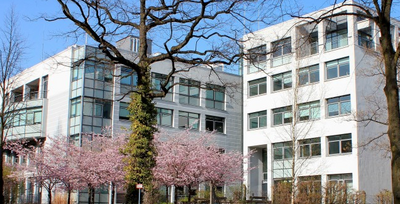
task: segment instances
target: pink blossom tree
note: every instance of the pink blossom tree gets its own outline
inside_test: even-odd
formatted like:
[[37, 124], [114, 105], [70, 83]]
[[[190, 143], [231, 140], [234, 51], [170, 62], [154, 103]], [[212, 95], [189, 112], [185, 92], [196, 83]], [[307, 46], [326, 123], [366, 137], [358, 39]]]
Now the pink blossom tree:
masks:
[[230, 183], [243, 180], [243, 165], [250, 155], [243, 156], [243, 153], [231, 151], [224, 153], [215, 143], [213, 134], [208, 132], [201, 133], [200, 136], [194, 135], [188, 130], [179, 134], [170, 135], [164, 132], [159, 133], [155, 135], [155, 143], [158, 154], [156, 158], [156, 166], [153, 170], [154, 177], [157, 182], [164, 185], [189, 186], [205, 182], [209, 183], [211, 188], [210, 199], [210, 203], [214, 203], [215, 194], [214, 189], [215, 185]]

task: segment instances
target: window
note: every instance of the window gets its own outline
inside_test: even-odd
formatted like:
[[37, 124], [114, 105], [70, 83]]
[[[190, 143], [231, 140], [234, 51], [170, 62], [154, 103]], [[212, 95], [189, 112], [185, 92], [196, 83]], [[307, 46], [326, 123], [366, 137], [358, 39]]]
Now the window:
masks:
[[124, 67], [122, 67], [121, 70], [121, 74], [120, 83], [123, 85], [133, 86], [137, 86], [138, 77], [136, 73], [132, 69]]
[[325, 63], [327, 72], [327, 79], [331, 79], [335, 78], [349, 75], [349, 59], [348, 57], [340, 59], [331, 61]]
[[311, 120], [315, 120], [320, 118], [320, 103], [319, 101], [316, 101], [312, 102], [301, 104], [298, 105], [299, 113], [299, 120], [302, 121]]
[[224, 110], [225, 89], [225, 87], [219, 86], [217, 85], [207, 84], [206, 95], [206, 107], [209, 108], [213, 108], [217, 109]]
[[249, 120], [249, 129], [254, 129], [264, 127], [267, 125], [267, 112], [265, 109], [264, 111], [256, 112], [248, 114]]
[[264, 78], [262, 78], [254, 80], [248, 82], [249, 86], [249, 96], [254, 96], [264, 94], [266, 93], [266, 87], [267, 89], [266, 80], [267, 80], [265, 76]]
[[346, 185], [347, 191], [350, 191], [353, 187], [352, 174], [350, 173], [348, 174], [342, 174], [328, 175], [328, 182], [330, 186], [328, 187], [332, 187], [338, 189], [340, 188], [337, 188], [337, 185]]
[[290, 106], [286, 106], [288, 107], [284, 107], [271, 110], [273, 111], [273, 125], [278, 125], [290, 123], [292, 122], [292, 107]]
[[222, 133], [224, 133], [224, 123], [225, 119], [220, 117], [210, 116], [206, 116], [206, 130], [212, 131], [216, 131]]
[[314, 30], [313, 28], [313, 32], [312, 32], [309, 37], [310, 49], [310, 55], [315, 54], [319, 52], [319, 50], [318, 45], [319, 47], [318, 38], [318, 31], [316, 26]]
[[275, 75], [272, 76], [273, 80], [273, 91], [276, 91], [284, 89], [291, 88], [292, 86], [292, 80], [291, 71], [287, 72]]
[[358, 21], [362, 21], [366, 19], [364, 16], [360, 16], [363, 15], [367, 15], [365, 13], [359, 10], [357, 10], [357, 15], [358, 13], [356, 21], [357, 20]]
[[327, 99], [328, 116], [335, 116], [339, 115], [350, 114], [351, 112], [351, 106], [350, 99], [350, 95], [346, 95], [344, 96], [343, 96]]
[[343, 135], [329, 136], [328, 137], [329, 155], [339, 154], [350, 153], [352, 152], [352, 147], [351, 134], [341, 134]]
[[129, 103], [121, 102], [120, 101], [119, 112], [119, 119], [129, 120], [130, 113], [128, 109]]
[[299, 85], [304, 85], [308, 84], [315, 83], [319, 82], [319, 64], [311, 66], [310, 67], [300, 68], [298, 74], [298, 80]]
[[371, 33], [371, 27], [369, 27], [364, 29], [358, 30], [358, 44], [363, 47], [368, 48], [372, 48], [373, 46], [373, 39]]
[[277, 143], [273, 144], [273, 154], [274, 160], [278, 160], [289, 159], [293, 158], [293, 152], [292, 143], [290, 142], [284, 142], [282, 143]]
[[259, 71], [260, 69], [264, 69], [262, 63], [266, 61], [266, 45], [262, 45], [248, 50], [249, 56], [249, 62], [248, 69], [248, 73], [253, 73]]
[[81, 112], [81, 99], [79, 98], [75, 98], [77, 99], [72, 99], [71, 102], [70, 116], [71, 118], [74, 117], [80, 116]]
[[348, 44], [348, 37], [347, 20], [347, 16], [344, 15], [342, 16], [335, 17], [330, 20], [328, 20], [326, 28], [326, 44], [325, 48], [327, 51], [345, 46]]
[[185, 112], [183, 111], [179, 111], [179, 128], [187, 128], [191, 127], [193, 129], [199, 129], [199, 123], [200, 115], [196, 113]]
[[[156, 91], [160, 92], [162, 91], [161, 86], [167, 79], [167, 75], [156, 73], [152, 73], [152, 84], [155, 90]], [[173, 85], [174, 77], [171, 77], [165, 87], [167, 89], [169, 89], [168, 92], [164, 98], [162, 98], [162, 99], [170, 101], [173, 101]]]
[[180, 78], [179, 91], [179, 102], [181, 103], [193, 105], [199, 105], [200, 86], [200, 82], [188, 79]]
[[161, 108], [157, 108], [157, 124], [163, 126], [168, 126], [172, 127], [173, 115], [173, 110]]
[[94, 99], [90, 98], [85, 98], [84, 103], [84, 107], [83, 114], [86, 116], [90, 116], [102, 118], [111, 119], [111, 102], [103, 100]]
[[267, 181], [268, 179], [268, 153], [267, 148], [263, 148], [261, 153], [262, 155], [262, 167], [263, 177], [263, 181]]
[[313, 138], [311, 139], [307, 139], [301, 140], [299, 141], [300, 153], [300, 157], [302, 158], [306, 158], [312, 156], [320, 156], [321, 154], [321, 145], [320, 138]]
[[273, 67], [288, 63], [290, 62], [290, 56], [286, 56], [290, 54], [291, 54], [291, 39], [290, 37], [278, 41], [272, 42], [273, 59], [272, 63], [272, 67]]
[[82, 65], [75, 65], [72, 70], [72, 81], [75, 81], [81, 79], [83, 74], [82, 71], [83, 73]]

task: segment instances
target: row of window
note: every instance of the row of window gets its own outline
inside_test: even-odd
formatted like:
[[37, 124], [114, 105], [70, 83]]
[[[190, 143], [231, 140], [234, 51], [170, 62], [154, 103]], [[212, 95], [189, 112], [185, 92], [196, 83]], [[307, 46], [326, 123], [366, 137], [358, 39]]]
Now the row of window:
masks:
[[[199, 129], [200, 114], [182, 111], [179, 111], [178, 128], [184, 128]], [[222, 133], [224, 133], [225, 118], [207, 115], [205, 117], [205, 129], [209, 131], [216, 131]], [[173, 109], [157, 108], [157, 124], [162, 126], [166, 126], [173, 127]], [[121, 102], [120, 104], [119, 119], [129, 119], [128, 103]]]
[[[298, 151], [299, 158], [305, 158], [312, 157], [321, 156], [321, 138], [312, 138], [310, 139], [298, 140], [298, 148], [293, 148], [293, 142], [288, 142], [276, 143], [272, 145], [273, 147], [273, 160], [279, 160], [292, 159], [294, 155], [295, 155], [293, 151]], [[340, 134], [342, 135], [327, 136], [327, 155], [333, 155], [348, 154], [352, 152], [352, 141], [351, 134]]]
[[[332, 79], [349, 75], [350, 70], [349, 63], [349, 58], [348, 57], [330, 61], [325, 63], [326, 71], [326, 79]], [[319, 74], [319, 64], [310, 66], [298, 69], [297, 75], [298, 79], [298, 83], [300, 86], [319, 82], [320, 79]], [[272, 91], [277, 91], [290, 88], [292, 87], [292, 71], [272, 75]], [[267, 77], [256, 79], [248, 82], [249, 90], [249, 96], [254, 96], [264, 94], [267, 92]]]
[[[327, 115], [329, 117], [350, 114], [351, 112], [351, 104], [350, 95], [343, 95], [345, 96], [340, 96], [326, 99]], [[297, 120], [299, 121], [316, 120], [320, 118], [320, 101], [314, 101], [301, 104], [298, 104], [298, 111], [298, 116]], [[279, 125], [291, 123], [293, 119], [292, 106], [283, 107], [272, 109], [272, 125]], [[267, 126], [267, 109], [262, 111], [254, 112], [248, 114], [248, 121], [249, 129], [255, 129], [265, 127]]]
[[10, 114], [10, 117], [6, 117], [12, 119], [12, 121], [9, 121], [8, 127], [14, 127], [30, 125], [41, 124], [42, 120], [42, 109], [40, 108], [34, 108], [36, 109], [32, 109], [17, 111], [12, 113], [8, 113]]

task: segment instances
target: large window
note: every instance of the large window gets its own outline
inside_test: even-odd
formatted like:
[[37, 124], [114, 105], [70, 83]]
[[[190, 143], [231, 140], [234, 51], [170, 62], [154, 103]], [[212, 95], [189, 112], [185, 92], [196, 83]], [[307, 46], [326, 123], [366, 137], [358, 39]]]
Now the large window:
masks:
[[292, 107], [290, 106], [286, 106], [288, 107], [284, 107], [271, 110], [273, 111], [273, 125], [278, 125], [290, 123], [292, 122]]
[[343, 15], [344, 16], [339, 16], [327, 21], [326, 28], [326, 41], [325, 48], [327, 51], [330, 50], [345, 46], [348, 44], [348, 37], [347, 20], [347, 16]]
[[[345, 189], [348, 193], [349, 192], [351, 191], [353, 187], [352, 174], [350, 173], [348, 174], [340, 174], [328, 175], [328, 182], [329, 186], [327, 187], [332, 188], [333, 191], [339, 191], [336, 189], [342, 189], [339, 187], [344, 185], [347, 188]], [[332, 198], [332, 201], [335, 199], [328, 195], [327, 200], [331, 200], [329, 199]], [[340, 191], [336, 193], [341, 194], [346, 192], [339, 192], [344, 190], [338, 190]], [[329, 190], [331, 189], [327, 189]]]
[[129, 120], [129, 117], [130, 113], [128, 109], [129, 103], [121, 102], [120, 101], [119, 112], [119, 119]]
[[180, 78], [179, 91], [179, 102], [181, 103], [193, 105], [199, 105], [200, 89], [200, 82], [188, 79]]
[[273, 91], [276, 91], [284, 89], [291, 88], [292, 86], [292, 78], [291, 71], [287, 72], [275, 75], [272, 76], [273, 80]]
[[[110, 82], [112, 82], [112, 71], [109, 64], [105, 63], [98, 62], [86, 60], [85, 63], [85, 78], [88, 79], [93, 79], [101, 81]], [[80, 72], [78, 67], [75, 68], [78, 68], [77, 73], [74, 68], [73, 75], [73, 80], [79, 79], [79, 72]]]
[[173, 116], [173, 110], [169, 109], [159, 108], [157, 108], [157, 124], [163, 126], [172, 126]]
[[254, 129], [264, 127], [267, 125], [267, 112], [265, 109], [264, 111], [256, 112], [248, 114], [249, 120], [249, 129]]
[[210, 116], [206, 115], [206, 130], [212, 131], [216, 131], [222, 133], [224, 133], [224, 125], [225, 119], [220, 117], [212, 116]]
[[349, 65], [349, 59], [348, 57], [340, 59], [331, 61], [325, 63], [326, 65], [326, 67], [327, 79], [331, 79], [335, 78], [349, 75], [350, 70]]
[[313, 156], [320, 156], [321, 154], [321, 145], [320, 138], [311, 138], [313, 139], [308, 139], [300, 140], [299, 142], [300, 152], [300, 156], [301, 158], [305, 158]]
[[209, 108], [213, 108], [222, 110], [224, 109], [225, 93], [225, 87], [219, 86], [217, 85], [207, 84], [206, 89], [206, 107]]
[[299, 120], [302, 121], [311, 120], [315, 120], [320, 118], [320, 103], [319, 101], [316, 101], [312, 102], [301, 104], [298, 105], [299, 113]]
[[122, 85], [131, 86], [137, 86], [138, 77], [136, 73], [132, 69], [124, 67], [122, 67], [121, 70], [121, 75], [120, 82]]
[[290, 142], [284, 142], [282, 143], [277, 143], [273, 144], [273, 154], [274, 160], [278, 160], [289, 159], [293, 158], [293, 152], [292, 143]]
[[249, 86], [249, 96], [254, 96], [262, 94], [265, 94], [266, 92], [267, 85], [266, 80], [267, 80], [266, 77], [264, 77], [259, 79], [253, 80], [248, 82]]
[[199, 123], [200, 115], [196, 113], [185, 112], [183, 111], [179, 111], [179, 128], [186, 128], [199, 129]]
[[344, 96], [336, 97], [328, 99], [327, 100], [327, 106], [328, 116], [335, 116], [339, 115], [350, 114], [351, 112], [351, 106], [350, 95], [346, 95]]
[[290, 37], [278, 41], [272, 42], [272, 48], [271, 48], [273, 52], [273, 58], [272, 65], [273, 67], [288, 63], [290, 62], [290, 57], [286, 56], [287, 55], [291, 54], [291, 39]]
[[343, 135], [328, 136], [328, 143], [329, 155], [341, 154], [350, 153], [352, 152], [352, 143], [351, 134], [341, 134]]
[[264, 69], [264, 65], [262, 65], [266, 60], [266, 45], [262, 45], [248, 50], [249, 56], [249, 62], [248, 69], [248, 73], [253, 73], [259, 71], [260, 69]]
[[371, 27], [369, 27], [364, 29], [358, 30], [358, 44], [363, 47], [368, 48], [372, 48], [373, 46], [373, 40], [371, 32]]
[[[152, 84], [155, 91], [160, 92], [162, 91], [161, 85], [167, 80], [167, 75], [156, 73], [152, 73]], [[174, 77], [171, 77], [169, 81], [164, 88], [169, 89], [168, 92], [164, 98], [161, 98], [165, 100], [172, 101], [173, 99], [173, 85]]]
[[71, 102], [70, 116], [71, 118], [74, 117], [80, 116], [81, 112], [81, 99], [79, 98], [75, 98], [77, 99], [72, 99]]
[[298, 80], [299, 85], [304, 85], [308, 84], [315, 83], [319, 82], [319, 64], [311, 66], [310, 67], [300, 68], [298, 74]]
[[85, 116], [90, 116], [102, 118], [111, 119], [111, 115], [112, 111], [111, 106], [111, 102], [103, 100], [94, 99], [90, 98], [85, 98], [84, 103], [84, 111], [83, 111]]

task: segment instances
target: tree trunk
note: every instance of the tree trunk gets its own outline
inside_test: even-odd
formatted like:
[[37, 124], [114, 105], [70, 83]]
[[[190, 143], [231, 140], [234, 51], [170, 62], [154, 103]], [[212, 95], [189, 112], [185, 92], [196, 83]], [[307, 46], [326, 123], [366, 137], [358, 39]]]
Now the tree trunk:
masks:
[[215, 191], [214, 186], [212, 182], [210, 182], [209, 186], [210, 184], [210, 204], [214, 204], [215, 202]]
[[68, 189], [67, 202], [67, 204], [71, 204], [71, 189]]
[[48, 190], [48, 204], [51, 204], [52, 202], [52, 194], [51, 190]]
[[3, 170], [3, 135], [1, 132], [1, 136], [0, 153], [1, 153], [0, 156], [0, 173], [1, 177], [0, 182], [0, 193], [1, 191], [0, 198], [0, 203], [5, 203], [4, 191], [4, 187]]
[[88, 204], [94, 204], [95, 190], [89, 183], [88, 190]]
[[188, 201], [190, 204], [191, 200], [191, 186], [189, 183], [188, 188]]
[[111, 204], [115, 203], [114, 202], [115, 192], [115, 187], [113, 182], [111, 182]]

